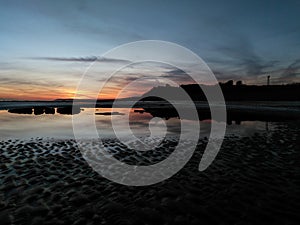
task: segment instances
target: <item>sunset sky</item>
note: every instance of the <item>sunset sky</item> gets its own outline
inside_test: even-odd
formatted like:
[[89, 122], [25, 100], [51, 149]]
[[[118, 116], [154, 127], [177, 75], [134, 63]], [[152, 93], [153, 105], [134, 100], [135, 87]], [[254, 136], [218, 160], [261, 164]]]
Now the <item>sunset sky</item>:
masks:
[[[219, 81], [225, 81], [229, 79], [242, 80], [248, 84], [265, 84], [267, 75], [271, 75], [271, 84], [278, 84], [300, 82], [300, 1], [296, 0], [292, 1], [257, 0], [249, 1], [231, 0], [225, 1], [203, 0], [189, 1], [107, 1], [40, 1], [36, 0], [20, 1], [0, 1], [0, 100], [16, 99], [23, 100], [41, 99], [73, 98], [79, 80], [90, 63], [107, 51], [119, 45], [134, 41], [153, 39], [174, 42], [191, 50], [200, 56], [210, 67]], [[173, 76], [177, 83], [183, 83], [187, 82], [181, 70], [156, 65], [152, 72], [148, 64], [123, 71], [120, 75], [121, 79], [115, 81], [103, 96], [107, 98], [114, 97], [115, 92], [130, 75], [153, 72], [156, 76], [169, 77]], [[123, 64], [117, 59], [102, 59], [108, 64]], [[98, 63], [101, 77], [101, 63], [100, 59]], [[134, 96], [139, 91], [130, 93]], [[87, 92], [86, 98], [90, 97]]]

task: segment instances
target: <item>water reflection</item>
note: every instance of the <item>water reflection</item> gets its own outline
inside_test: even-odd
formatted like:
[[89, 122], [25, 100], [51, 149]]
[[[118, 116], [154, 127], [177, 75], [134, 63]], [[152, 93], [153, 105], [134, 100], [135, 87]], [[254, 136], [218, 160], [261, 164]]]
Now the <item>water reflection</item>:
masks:
[[94, 114], [97, 115], [108, 116], [117, 115], [126, 115], [124, 113], [116, 112], [98, 112]]
[[[121, 121], [125, 120], [129, 114], [130, 128], [135, 136], [150, 135], [149, 124], [154, 117], [162, 118], [165, 122], [168, 134], [172, 134], [176, 135], [182, 132], [180, 124], [182, 120], [189, 123], [196, 122], [186, 118], [179, 118], [176, 110], [171, 109], [137, 108], [132, 109], [124, 108], [118, 108], [114, 109], [108, 108], [78, 108], [72, 111], [72, 107], [60, 107], [56, 108], [48, 107], [31, 107], [33, 108], [11, 109], [7, 111], [0, 110], [0, 139], [16, 138], [18, 139], [38, 137], [65, 138], [74, 138], [72, 123], [72, 117], [81, 118], [83, 124], [82, 129], [86, 130], [86, 137], [88, 138], [92, 129], [85, 124], [85, 117], [95, 115], [95, 120], [97, 131], [101, 137], [110, 137], [114, 136], [114, 132], [111, 121], [113, 117]], [[253, 115], [240, 115], [233, 113], [229, 113], [227, 123], [230, 124], [227, 128], [226, 135], [238, 135], [247, 136], [257, 132], [265, 132], [274, 128], [274, 123], [264, 121], [273, 121], [274, 118], [253, 117]], [[202, 136], [208, 136], [210, 133], [210, 123], [211, 125], [210, 114], [206, 111], [199, 111], [200, 125], [201, 130], [200, 132]], [[161, 129], [162, 123], [155, 124], [157, 129]], [[265, 119], [260, 121], [255, 119]], [[123, 134], [126, 135], [126, 129]]]
[[[227, 116], [226, 121], [219, 120], [216, 118], [218, 122], [225, 122], [229, 125], [234, 124], [241, 125], [243, 121], [256, 121], [275, 122], [279, 122], [292, 120], [299, 119], [299, 115], [292, 114], [287, 112], [285, 113], [281, 111], [280, 112], [275, 109], [272, 111], [256, 111], [255, 108], [246, 110], [242, 108], [238, 109], [227, 108]], [[54, 115], [55, 113], [65, 115], [74, 115], [79, 114], [84, 110], [80, 107], [75, 107], [69, 106], [61, 107], [53, 108], [55, 107], [37, 106], [39, 107], [9, 109], [7, 112], [17, 114], [38, 115], [49, 114]], [[180, 119], [191, 120], [188, 113], [184, 115], [184, 117], [180, 118], [175, 108], [171, 106], [162, 108], [152, 107], [134, 108], [133, 111], [134, 113], [141, 114], [148, 113], [153, 117], [157, 117], [162, 118], [166, 120], [173, 118]], [[198, 116], [200, 121], [211, 120], [211, 114], [209, 108], [197, 108]], [[95, 111], [95, 115], [103, 116], [120, 115], [124, 115], [123, 113], [116, 111], [111, 112], [110, 108], [106, 108], [107, 111], [103, 112], [99, 112], [99, 108]]]
[[[226, 123], [231, 126], [234, 122], [237, 125], [241, 125], [243, 121], [254, 121], [275, 122], [279, 122], [293, 120], [295, 119], [292, 117], [284, 116], [275, 112], [271, 114], [267, 113], [251, 111], [233, 110], [227, 109], [227, 114]], [[192, 120], [192, 118], [188, 116], [190, 114], [186, 114], [180, 118], [176, 109], [171, 107], [162, 109], [160, 108], [149, 108], [137, 109], [133, 112], [141, 114], [148, 113], [153, 117], [158, 117], [166, 119], [164, 120], [168, 120], [171, 118], [183, 119], [188, 120]], [[210, 110], [204, 109], [197, 109], [198, 115], [199, 120], [202, 121], [207, 120], [211, 120], [211, 115]], [[216, 120], [219, 122], [226, 122], [221, 120]]]

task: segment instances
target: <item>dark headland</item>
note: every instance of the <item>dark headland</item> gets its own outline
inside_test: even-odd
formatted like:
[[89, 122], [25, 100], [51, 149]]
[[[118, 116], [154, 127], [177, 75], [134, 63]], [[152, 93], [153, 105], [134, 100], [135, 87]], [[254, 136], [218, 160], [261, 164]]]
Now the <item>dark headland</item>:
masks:
[[[233, 79], [225, 83], [218, 83], [223, 93], [225, 101], [300, 101], [300, 83], [289, 84], [283, 85], [264, 85], [260, 86], [256, 85], [248, 85], [244, 84], [240, 81], [234, 85]], [[207, 101], [206, 97], [203, 90], [217, 90], [218, 86], [216, 85], [207, 85], [190, 84], [182, 85], [178, 87], [168, 86], [170, 85], [154, 87], [148, 92], [144, 95], [151, 96], [159, 96], [163, 93], [164, 95], [168, 94], [170, 97], [170, 99], [175, 99], [179, 100], [183, 98], [178, 92], [179, 88], [185, 90], [192, 100], [197, 101]], [[149, 99], [154, 100], [158, 100], [154, 97], [153, 99], [149, 98]]]

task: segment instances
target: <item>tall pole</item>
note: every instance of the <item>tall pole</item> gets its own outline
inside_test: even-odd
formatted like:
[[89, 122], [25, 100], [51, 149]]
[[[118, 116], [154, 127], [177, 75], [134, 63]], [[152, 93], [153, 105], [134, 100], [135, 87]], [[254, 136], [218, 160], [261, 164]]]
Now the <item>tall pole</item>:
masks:
[[268, 74], [267, 79], [267, 84], [269, 87], [270, 83], [270, 76]]

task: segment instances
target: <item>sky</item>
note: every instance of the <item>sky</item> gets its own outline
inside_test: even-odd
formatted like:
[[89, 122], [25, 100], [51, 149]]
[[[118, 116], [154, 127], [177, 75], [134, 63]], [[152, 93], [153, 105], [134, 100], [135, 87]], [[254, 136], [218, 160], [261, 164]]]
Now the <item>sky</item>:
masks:
[[[235, 81], [240, 80], [247, 84], [265, 84], [267, 75], [271, 75], [271, 84], [282, 84], [300, 81], [300, 1], [255, 0], [249, 1], [233, 0], [162, 1], [88, 1], [80, 0], [40, 1], [36, 0], [20, 1], [13, 0], [9, 1], [0, 0], [0, 100], [14, 99], [23, 100], [50, 100], [58, 98], [73, 98], [77, 85], [83, 74], [92, 62], [106, 52], [120, 45], [135, 41], [146, 40], [160, 40], [173, 42], [191, 50], [203, 59], [214, 73], [219, 82], [223, 82], [230, 79]], [[178, 84], [187, 82], [186, 75], [176, 68], [171, 68], [167, 66], [157, 65], [152, 68], [147, 64], [119, 72], [119, 79], [112, 81], [103, 96], [105, 98], [115, 97], [118, 88], [133, 79], [129, 75], [144, 74], [150, 74], [159, 77], [174, 78]], [[98, 62], [100, 78], [97, 82], [105, 81], [105, 68], [101, 68], [101, 63], [105, 62], [105, 65], [122, 64], [118, 59], [110, 59], [100, 58]], [[127, 94], [132, 95], [138, 94], [137, 90]], [[91, 97], [87, 92], [85, 98]]]

